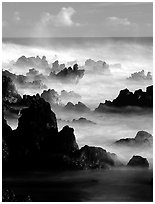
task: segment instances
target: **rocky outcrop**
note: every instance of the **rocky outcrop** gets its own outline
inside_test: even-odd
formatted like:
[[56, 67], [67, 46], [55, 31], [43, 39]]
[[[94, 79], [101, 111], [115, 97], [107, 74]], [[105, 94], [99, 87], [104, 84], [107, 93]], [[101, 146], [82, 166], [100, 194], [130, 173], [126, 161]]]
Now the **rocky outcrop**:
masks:
[[69, 102], [68, 102], [66, 106], [65, 105], [64, 109], [70, 111], [85, 112], [89, 112], [90, 110], [86, 105], [80, 102], [77, 102], [79, 103], [74, 105], [73, 103]]
[[145, 131], [140, 131], [136, 134], [135, 138], [129, 138], [121, 139], [115, 142], [115, 144], [121, 146], [125, 146], [140, 147], [140, 146], [147, 147], [152, 147], [153, 143], [153, 136], [147, 132]]
[[[153, 84], [152, 86], [148, 86], [146, 89], [146, 92], [143, 92], [141, 89], [137, 90], [133, 93], [131, 92], [127, 89], [121, 90], [117, 98], [112, 101], [113, 102], [109, 101], [106, 100], [105, 103], [100, 103], [98, 107], [98, 108], [95, 109], [96, 112], [103, 112], [108, 110], [115, 111], [116, 107], [117, 108], [133, 107], [148, 108], [152, 108], [153, 106]], [[132, 111], [132, 109], [130, 108], [129, 111]], [[126, 111], [128, 110], [126, 109], [125, 109]]]
[[82, 125], [85, 124], [83, 125], [88, 124], [97, 124], [95, 122], [88, 120], [85, 118], [81, 117], [78, 119], [74, 119], [73, 118], [72, 123], [77, 123], [81, 125]]
[[76, 151], [76, 155], [74, 161], [75, 162], [73, 162], [76, 167], [76, 168], [83, 169], [104, 169], [116, 166], [119, 166], [123, 164], [118, 160], [118, 159], [116, 155], [112, 153], [110, 153], [100, 147], [96, 147], [85, 145], [85, 146], [81, 148], [77, 153]]
[[5, 102], [6, 103], [16, 103], [20, 101], [21, 100], [21, 96], [19, 95], [13, 82], [14, 81], [10, 80], [12, 79], [6, 76], [3, 76], [2, 79], [2, 90], [3, 106]]
[[149, 167], [149, 163], [146, 158], [144, 158], [140, 156], [133, 156], [128, 163], [127, 166], [132, 167], [141, 167], [148, 168]]
[[132, 80], [136, 81], [151, 80], [152, 80], [152, 77], [151, 72], [147, 72], [146, 76], [144, 70], [140, 70], [142, 71], [132, 73], [130, 77], [127, 78], [127, 80], [131, 80], [134, 81]]
[[56, 117], [54, 113], [51, 109], [50, 104], [44, 101], [44, 99], [38, 97], [35, 101], [35, 99], [31, 101], [31, 103], [30, 107], [22, 110], [21, 112], [21, 116], [18, 123], [18, 128], [14, 131], [24, 148], [23, 149], [25, 150], [25, 154], [34, 154], [34, 152], [36, 152], [40, 151], [41, 146], [44, 141], [49, 137], [54, 137], [57, 132], [58, 132], [57, 125]]
[[76, 64], [74, 64], [73, 68], [70, 67], [62, 69], [61, 71], [56, 74], [56, 73], [52, 71], [49, 76], [50, 78], [57, 79], [63, 82], [68, 83], [72, 82], [77, 83], [78, 83], [78, 82], [84, 75], [84, 71], [86, 71], [82, 69], [78, 69], [78, 65]]

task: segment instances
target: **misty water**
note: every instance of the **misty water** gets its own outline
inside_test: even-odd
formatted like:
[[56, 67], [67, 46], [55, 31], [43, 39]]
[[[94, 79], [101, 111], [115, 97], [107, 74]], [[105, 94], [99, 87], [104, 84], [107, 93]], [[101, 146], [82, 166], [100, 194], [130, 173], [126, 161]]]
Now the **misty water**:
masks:
[[64, 202], [92, 202], [109, 202], [139, 202], [152, 201], [153, 192], [152, 187], [152, 170], [138, 169], [120, 168], [122, 169], [100, 170], [72, 171], [59, 172], [24, 172], [24, 176], [21, 172], [12, 173], [11, 175], [4, 176], [3, 181], [3, 186], [8, 185], [13, 188], [15, 192], [18, 192], [18, 194], [22, 194], [31, 195], [31, 197], [34, 201], [43, 202], [55, 201]]

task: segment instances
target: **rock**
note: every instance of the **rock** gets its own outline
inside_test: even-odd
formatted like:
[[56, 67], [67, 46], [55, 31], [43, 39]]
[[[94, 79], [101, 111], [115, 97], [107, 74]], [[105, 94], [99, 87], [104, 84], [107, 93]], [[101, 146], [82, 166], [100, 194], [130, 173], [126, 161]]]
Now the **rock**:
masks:
[[63, 108], [66, 110], [72, 111], [83, 112], [89, 112], [90, 110], [86, 105], [80, 102], [77, 102], [79, 103], [74, 105], [73, 103], [69, 102], [68, 102], [66, 106]]
[[[41, 147], [44, 142], [44, 141], [48, 139], [48, 137], [53, 137], [58, 133], [56, 117], [53, 111], [52, 111], [49, 103], [44, 101], [44, 99], [40, 98], [35, 98], [35, 99], [31, 101], [31, 103], [30, 107], [22, 110], [21, 113], [21, 117], [19, 118], [18, 125], [17, 129], [14, 132], [15, 136], [16, 134], [24, 151], [24, 155], [25, 154], [31, 155], [38, 154], [37, 152], [40, 151]], [[51, 144], [47, 144], [49, 145], [45, 148], [49, 148], [50, 145]]]
[[146, 76], [144, 70], [140, 70], [142, 71], [132, 73], [130, 77], [127, 78], [127, 80], [141, 81], [146, 80], [152, 80], [152, 77], [151, 72], [148, 72]]
[[6, 103], [16, 103], [20, 101], [21, 100], [21, 96], [19, 95], [13, 82], [12, 79], [6, 76], [3, 76], [2, 79], [2, 90], [3, 106], [5, 102]]
[[58, 104], [60, 102], [59, 99], [59, 94], [53, 89], [47, 89], [49, 90], [44, 90], [42, 94], [41, 95], [41, 96], [45, 101], [50, 103], [52, 105]]
[[74, 129], [69, 127], [70, 126], [65, 126], [58, 134], [58, 147], [57, 145], [59, 152], [64, 152], [62, 153], [69, 154], [74, 152], [78, 150], [79, 150], [78, 143], [77, 145], [76, 139], [74, 133]]
[[[126, 112], [129, 111], [131, 112], [132, 111], [131, 106], [133, 109], [133, 107], [137, 108], [137, 107], [144, 108], [151, 108], [152, 110], [153, 104], [153, 85], [146, 88], [146, 92], [143, 92], [141, 89], [137, 90], [133, 93], [131, 92], [127, 89], [121, 90], [117, 98], [115, 99], [111, 102], [106, 100], [105, 103], [100, 103], [98, 107], [94, 110], [97, 112], [103, 112], [108, 110], [111, 111], [116, 111], [117, 107], [118, 109], [118, 110], [122, 112], [122, 107], [124, 108], [128, 107], [130, 109], [125, 109]], [[136, 110], [135, 108], [134, 110]], [[140, 109], [136, 109], [138, 110]]]
[[134, 167], [140, 167], [149, 168], [149, 164], [146, 158], [144, 158], [140, 156], [133, 156], [128, 163], [127, 166]]
[[82, 117], [76, 120], [77, 119], [74, 119], [71, 121], [74, 123], [79, 123], [80, 125], [89, 124], [97, 124], [95, 122], [88, 120], [85, 118]]
[[103, 169], [120, 165], [122, 164], [120, 163], [115, 154], [112, 154], [108, 152], [100, 147], [94, 147], [85, 145], [85, 146], [80, 149], [77, 153], [76, 162], [75, 162], [77, 167], [81, 169], [99, 169], [103, 168]]
[[78, 82], [84, 75], [84, 71], [86, 70], [80, 69], [82, 70], [78, 69], [78, 65], [76, 63], [73, 67], [73, 70], [71, 67], [65, 68], [61, 70], [59, 71], [61, 72], [55, 73], [55, 71], [52, 71], [49, 76], [51, 78], [57, 79], [62, 81], [63, 82], [68, 83], [73, 82], [78, 83]]
[[121, 139], [115, 142], [116, 145], [123, 145], [135, 147], [143, 146], [144, 147], [152, 147], [153, 143], [153, 136], [147, 132], [145, 131], [140, 131], [136, 134], [135, 138], [129, 138]]

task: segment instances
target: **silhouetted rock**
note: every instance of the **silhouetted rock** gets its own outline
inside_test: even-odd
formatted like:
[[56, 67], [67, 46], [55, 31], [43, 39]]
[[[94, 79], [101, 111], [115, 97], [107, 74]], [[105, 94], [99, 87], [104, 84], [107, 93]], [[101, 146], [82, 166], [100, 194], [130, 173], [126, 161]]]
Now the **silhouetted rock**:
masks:
[[10, 80], [12, 79], [6, 76], [3, 76], [2, 79], [2, 95], [3, 103], [16, 103], [21, 100], [21, 96], [19, 95], [13, 82], [14, 81]]
[[50, 78], [57, 79], [63, 82], [68, 83], [75, 82], [73, 83], [78, 83], [79, 79], [81, 79], [84, 75], [84, 70], [80, 69], [82, 70], [78, 69], [78, 65], [76, 63], [73, 67], [73, 69], [70, 67], [62, 69], [61, 71], [56, 74], [55, 72], [51, 72], [49, 76]]
[[121, 139], [115, 142], [116, 145], [120, 145], [123, 146], [121, 145], [136, 147], [142, 146], [145, 147], [152, 147], [153, 143], [153, 136], [147, 132], [145, 131], [141, 131], [137, 132], [137, 133], [135, 138], [129, 138]]
[[45, 79], [45, 77], [36, 70], [32, 68], [33, 69], [29, 69], [29, 73], [28, 71], [27, 76], [21, 75], [17, 75], [10, 72], [6, 70], [2, 72], [3, 76], [9, 77], [18, 88], [23, 89], [23, 88], [26, 89], [45, 89], [48, 87], [41, 81]]
[[148, 72], [146, 76], [144, 70], [141, 71], [132, 73], [130, 77], [126, 78], [129, 80], [141, 81], [146, 80], [152, 80], [152, 77], [151, 72]]
[[147, 159], [140, 156], [133, 156], [128, 163], [127, 166], [134, 167], [141, 167], [148, 168], [149, 167], [149, 163], [148, 163]]
[[[103, 112], [107, 110], [110, 110], [115, 111], [114, 107], [115, 108], [130, 107], [151, 108], [153, 107], [153, 85], [146, 88], [146, 92], [143, 92], [141, 89], [137, 90], [133, 93], [131, 92], [127, 89], [121, 90], [117, 98], [112, 101], [113, 102], [109, 101], [106, 100], [105, 103], [100, 103], [98, 107], [94, 110], [98, 112]], [[129, 108], [130, 111], [133, 111], [131, 110], [133, 109]], [[127, 112], [127, 109], [126, 110]]]
[[[39, 153], [44, 142], [49, 137], [54, 137], [57, 132], [58, 132], [57, 128], [57, 124], [56, 117], [53, 111], [52, 111], [49, 103], [44, 101], [44, 99], [40, 98], [38, 97], [31, 101], [30, 107], [22, 110], [21, 113], [21, 117], [19, 118], [18, 125], [17, 129], [14, 132], [19, 141], [20, 147], [22, 147], [22, 151], [21, 155], [32, 157], [39, 156]], [[48, 145], [47, 148], [49, 147]]]
[[80, 102], [77, 102], [79, 103], [74, 105], [73, 103], [69, 102], [68, 102], [66, 106], [63, 108], [66, 110], [72, 111], [83, 112], [87, 112], [91, 110], [84, 104]]
[[59, 64], [59, 62], [57, 59], [56, 61], [52, 63], [52, 69], [51, 67], [52, 72], [56, 74], [65, 68], [65, 64]]
[[69, 154], [74, 152], [78, 150], [79, 148], [77, 143], [76, 140], [74, 133], [74, 129], [69, 127], [70, 126], [65, 126], [58, 134], [58, 145], [57, 147], [59, 152], [62, 152], [66, 154], [70, 153]]
[[14, 191], [12, 189], [8, 188], [3, 188], [2, 193], [2, 202], [32, 202], [32, 200], [30, 196], [28, 195], [16, 195]]
[[49, 90], [44, 90], [42, 94], [41, 95], [41, 96], [45, 101], [50, 103], [51, 105], [58, 104], [60, 100], [59, 99], [59, 94], [53, 89], [47, 89]]
[[82, 117], [76, 120], [77, 119], [74, 119], [72, 121], [73, 123], [86, 124], [97, 124], [95, 122], [88, 120], [85, 118]]
[[100, 147], [94, 147], [85, 145], [85, 146], [80, 149], [77, 154], [76, 162], [75, 162], [77, 167], [79, 167], [81, 169], [94, 169], [107, 168], [121, 165], [121, 163], [117, 158], [115, 154], [112, 154], [108, 152]]

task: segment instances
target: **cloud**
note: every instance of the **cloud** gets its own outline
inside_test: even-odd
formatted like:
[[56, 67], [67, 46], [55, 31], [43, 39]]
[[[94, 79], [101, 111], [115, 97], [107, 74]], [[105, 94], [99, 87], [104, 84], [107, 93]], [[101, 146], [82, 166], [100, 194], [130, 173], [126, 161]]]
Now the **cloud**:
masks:
[[62, 26], [69, 26], [67, 27], [74, 26], [78, 26], [79, 24], [80, 23], [75, 23], [72, 19], [72, 17], [75, 13], [76, 12], [72, 7], [68, 7], [68, 8], [63, 7], [57, 15], [53, 15], [47, 12], [42, 15], [41, 22], [43, 25], [52, 24], [57, 27]]
[[13, 20], [13, 21], [17, 23], [17, 22], [21, 21], [20, 13], [17, 11], [15, 13], [14, 11]]
[[129, 18], [120, 18], [116, 17], [112, 16], [114, 17], [107, 17], [106, 20], [108, 23], [116, 25], [130, 26], [131, 24], [131, 22], [127, 19]]

